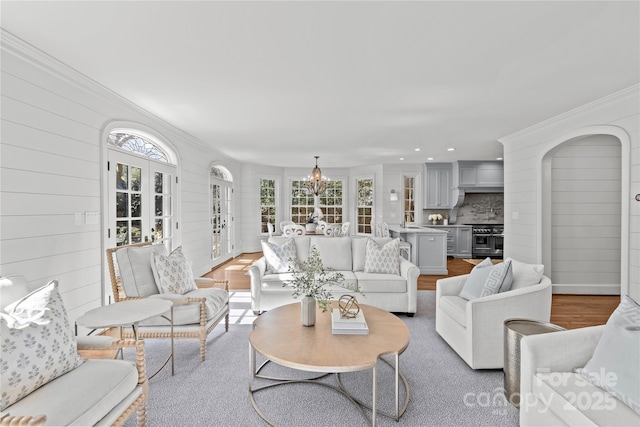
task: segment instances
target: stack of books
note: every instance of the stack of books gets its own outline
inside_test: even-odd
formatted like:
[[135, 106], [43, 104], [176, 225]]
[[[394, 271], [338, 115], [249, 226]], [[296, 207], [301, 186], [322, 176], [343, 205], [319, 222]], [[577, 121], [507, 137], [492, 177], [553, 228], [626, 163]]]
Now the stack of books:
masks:
[[353, 318], [345, 318], [341, 317], [340, 310], [336, 309], [332, 309], [332, 334], [345, 334], [368, 335], [369, 329], [365, 320], [363, 312], [361, 311]]

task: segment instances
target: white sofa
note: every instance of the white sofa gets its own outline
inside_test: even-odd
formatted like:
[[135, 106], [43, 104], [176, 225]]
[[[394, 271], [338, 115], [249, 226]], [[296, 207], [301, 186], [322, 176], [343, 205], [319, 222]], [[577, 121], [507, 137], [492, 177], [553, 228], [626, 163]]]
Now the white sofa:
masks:
[[542, 270], [537, 277], [527, 271], [527, 264], [517, 262], [513, 263], [513, 283], [511, 290], [470, 300], [458, 296], [470, 274], [441, 279], [436, 282], [436, 331], [472, 369], [502, 369], [504, 360], [503, 349], [504, 320], [511, 318], [525, 318], [549, 322], [550, 318], [552, 285], [550, 279], [542, 275]]
[[[87, 337], [77, 344], [65, 310], [58, 304], [47, 304], [44, 313], [50, 313], [41, 325], [52, 324], [51, 328], [34, 326], [20, 327], [12, 326], [3, 319], [3, 334], [2, 362], [3, 406], [6, 397], [10, 405], [3, 409], [0, 418], [0, 425], [44, 425], [63, 426], [74, 425], [93, 426], [122, 425], [132, 414], [137, 413], [137, 426], [146, 426], [146, 407], [148, 387], [145, 365], [143, 341], [123, 340], [114, 341], [109, 337]], [[136, 361], [107, 359], [75, 360], [79, 365], [56, 377], [54, 372], [58, 374], [66, 369], [70, 354], [78, 357], [76, 348], [83, 350], [116, 350], [125, 347], [135, 348]], [[0, 298], [3, 311], [7, 311], [6, 306], [23, 298], [33, 291], [22, 276], [13, 276], [0, 279]], [[15, 360], [30, 360], [29, 368], [16, 368]], [[51, 360], [46, 369], [37, 360]], [[25, 345], [25, 334], [34, 341], [31, 345]], [[57, 340], [55, 345], [50, 344], [50, 336]], [[19, 400], [13, 401], [16, 392], [20, 393]], [[25, 331], [22, 335], [16, 335], [20, 330]], [[11, 378], [19, 378], [16, 384]], [[26, 305], [31, 307], [32, 298]]]
[[[325, 267], [342, 273], [345, 278], [344, 286], [357, 285], [365, 293], [362, 295], [338, 286], [331, 289], [334, 299], [344, 294], [354, 294], [359, 302], [377, 307], [392, 312], [415, 314], [417, 303], [417, 280], [420, 273], [417, 266], [399, 256], [400, 268], [399, 274], [389, 274], [367, 273], [363, 271], [365, 262], [367, 238], [355, 237], [331, 237], [306, 235], [294, 238], [298, 259], [302, 260], [306, 259], [312, 246], [316, 246]], [[252, 310], [257, 313], [298, 301], [292, 297], [293, 289], [288, 286], [283, 286], [291, 277], [291, 273], [266, 274], [267, 267], [265, 259], [261, 257], [250, 266], [248, 273], [251, 279], [251, 298]], [[290, 238], [278, 236], [273, 236], [267, 241], [280, 245]], [[376, 238], [375, 240], [382, 243], [391, 240], [390, 238]]]
[[[523, 337], [520, 344], [521, 353], [520, 398], [520, 426], [640, 426], [640, 416], [629, 407], [604, 390], [584, 380], [574, 369], [584, 367], [591, 358], [605, 328], [605, 325]], [[630, 347], [629, 352], [635, 350]]]

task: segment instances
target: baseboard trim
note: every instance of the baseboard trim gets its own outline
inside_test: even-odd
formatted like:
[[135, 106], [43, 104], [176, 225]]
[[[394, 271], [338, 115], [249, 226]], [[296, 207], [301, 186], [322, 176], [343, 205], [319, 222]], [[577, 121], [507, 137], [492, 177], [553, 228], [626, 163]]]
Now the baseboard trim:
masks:
[[620, 295], [621, 291], [621, 284], [552, 284], [552, 292], [555, 294], [564, 294], [587, 295]]

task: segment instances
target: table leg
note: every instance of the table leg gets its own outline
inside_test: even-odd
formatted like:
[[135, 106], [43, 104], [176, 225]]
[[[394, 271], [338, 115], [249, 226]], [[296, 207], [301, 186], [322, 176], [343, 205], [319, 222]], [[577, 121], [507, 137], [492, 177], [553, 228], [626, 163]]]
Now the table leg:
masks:
[[376, 376], [376, 367], [374, 366], [372, 370], [372, 416], [371, 423], [372, 427], [376, 427], [377, 410], [376, 385], [377, 381]]

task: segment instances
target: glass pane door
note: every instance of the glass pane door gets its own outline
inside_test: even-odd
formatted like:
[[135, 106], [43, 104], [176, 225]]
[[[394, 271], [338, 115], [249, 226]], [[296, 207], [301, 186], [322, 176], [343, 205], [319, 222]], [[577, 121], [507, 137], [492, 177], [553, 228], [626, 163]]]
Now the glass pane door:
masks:
[[233, 202], [233, 192], [232, 183], [216, 179], [214, 179], [212, 184], [210, 184], [211, 192], [211, 217], [212, 247], [211, 258], [214, 266], [231, 257], [233, 250], [233, 214], [232, 210]]

